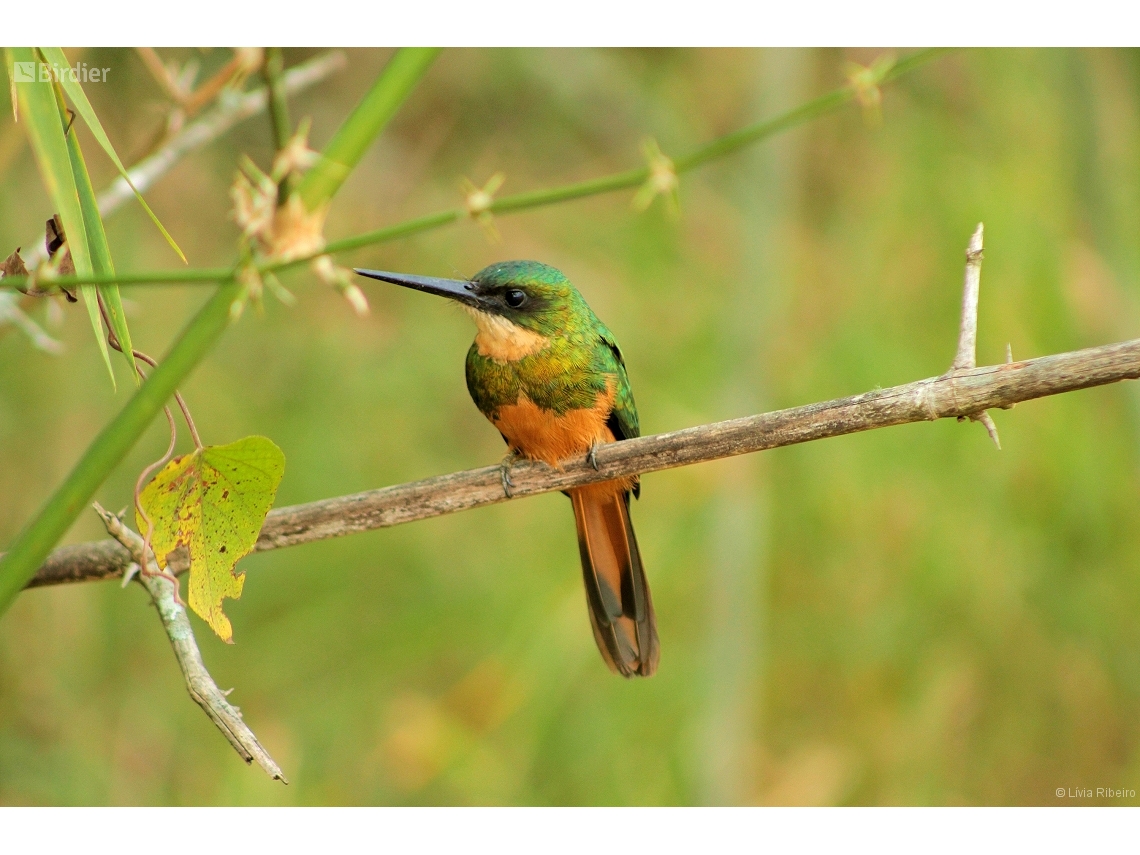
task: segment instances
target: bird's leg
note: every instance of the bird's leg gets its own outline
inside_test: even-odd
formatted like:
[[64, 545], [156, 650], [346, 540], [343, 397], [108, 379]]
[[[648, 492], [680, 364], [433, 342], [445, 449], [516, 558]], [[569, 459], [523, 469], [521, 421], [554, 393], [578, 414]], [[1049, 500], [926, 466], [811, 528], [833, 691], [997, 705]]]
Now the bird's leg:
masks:
[[599, 468], [596, 458], [596, 453], [599, 443], [596, 442], [591, 445], [586, 457], [587, 461], [596, 472]]
[[513, 497], [513, 493], [512, 489], [514, 485], [510, 475], [510, 471], [515, 461], [519, 459], [520, 455], [514, 448], [510, 448], [500, 463], [500, 472], [502, 487], [505, 495], [508, 499]]

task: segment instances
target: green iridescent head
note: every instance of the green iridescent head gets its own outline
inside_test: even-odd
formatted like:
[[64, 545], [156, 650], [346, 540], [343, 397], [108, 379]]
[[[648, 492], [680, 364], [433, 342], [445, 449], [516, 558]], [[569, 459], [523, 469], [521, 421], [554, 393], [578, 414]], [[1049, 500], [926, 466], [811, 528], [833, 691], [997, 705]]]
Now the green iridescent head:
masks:
[[565, 329], [578, 317], [584, 320], [593, 319], [593, 315], [576, 289], [559, 270], [539, 261], [503, 261], [486, 267], [469, 280], [454, 280], [359, 269], [355, 272], [362, 275], [449, 298], [477, 311], [504, 318], [521, 327], [548, 336]]

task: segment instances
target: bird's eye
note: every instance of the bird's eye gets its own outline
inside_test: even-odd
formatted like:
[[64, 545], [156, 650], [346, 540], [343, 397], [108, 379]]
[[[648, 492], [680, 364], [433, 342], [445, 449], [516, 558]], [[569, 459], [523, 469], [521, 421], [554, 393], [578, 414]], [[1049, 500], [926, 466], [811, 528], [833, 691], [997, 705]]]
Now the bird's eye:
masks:
[[523, 291], [517, 289], [507, 290], [504, 296], [505, 301], [508, 306], [512, 308], [520, 308], [526, 302], [527, 296]]

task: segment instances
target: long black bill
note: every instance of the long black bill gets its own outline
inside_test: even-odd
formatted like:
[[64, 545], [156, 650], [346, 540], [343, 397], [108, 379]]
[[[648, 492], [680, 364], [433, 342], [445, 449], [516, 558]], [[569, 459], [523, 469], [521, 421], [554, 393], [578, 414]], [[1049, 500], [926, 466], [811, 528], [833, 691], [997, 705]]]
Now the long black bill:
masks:
[[356, 273], [371, 278], [403, 286], [416, 290], [449, 298], [476, 308], [483, 308], [483, 301], [475, 292], [475, 285], [468, 281], [447, 279], [364, 269], [355, 269]]

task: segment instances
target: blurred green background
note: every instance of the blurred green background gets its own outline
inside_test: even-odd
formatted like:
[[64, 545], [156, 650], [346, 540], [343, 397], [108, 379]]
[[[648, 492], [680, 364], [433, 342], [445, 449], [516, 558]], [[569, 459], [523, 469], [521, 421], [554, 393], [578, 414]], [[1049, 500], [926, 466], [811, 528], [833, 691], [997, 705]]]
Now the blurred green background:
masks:
[[[893, 428], [646, 476], [634, 516], [658, 614], [663, 658], [654, 679], [624, 682], [604, 668], [589, 631], [569, 503], [555, 494], [248, 558], [244, 598], [228, 605], [237, 644], [228, 648], [195, 618], [206, 663], [292, 781], [286, 788], [242, 762], [189, 697], [145, 592], [107, 582], [27, 591], [0, 621], [0, 804], [1057, 804], [1057, 787], [1140, 787], [1140, 396], [1132, 383], [1051, 398], [995, 414], [1004, 449], [996, 451], [981, 426], [950, 421]], [[444, 276], [469, 275], [494, 260], [534, 257], [564, 270], [622, 342], [646, 434], [866, 391], [942, 373], [955, 351], [964, 246], [978, 220], [986, 223], [978, 361], [1024, 358], [1135, 337], [1140, 320], [1140, 53], [1107, 51], [970, 51], [945, 56], [885, 88], [881, 123], [853, 106], [682, 177], [680, 217], [631, 210], [628, 191], [496, 219], [499, 243], [472, 222], [351, 254], [352, 264]], [[447, 50], [336, 198], [325, 234], [334, 239], [460, 203], [459, 181], [506, 173], [505, 193], [548, 187], [637, 165], [646, 135], [672, 155], [843, 84], [847, 62], [869, 63], [881, 52], [824, 50]], [[365, 284], [373, 314], [363, 321], [334, 293], [303, 272], [285, 278], [300, 305], [247, 313], [183, 389], [207, 444], [263, 433], [288, 456], [277, 505], [308, 501], [497, 462], [503, 443], [467, 398], [462, 362], [474, 328], [443, 301], [377, 283]], [[9, 543], [129, 394], [125, 370], [113, 395], [82, 307], [69, 307], [55, 333], [67, 346], [61, 358], [41, 353], [10, 327], [0, 330], [0, 544]], [[264, 113], [182, 162], [146, 195], [196, 267], [229, 263], [236, 242], [227, 192], [242, 152], [267, 168], [274, 148]], [[129, 164], [149, 152], [170, 106], [134, 51], [89, 49], [68, 55], [110, 70], [109, 82], [85, 87], [119, 152]], [[51, 210], [5, 90], [0, 95], [0, 255], [34, 242]], [[391, 53], [349, 50], [348, 68], [290, 102], [294, 118], [311, 115], [318, 149], [352, 108]], [[125, 288], [136, 346], [160, 357], [208, 288]], [[107, 222], [119, 270], [167, 269], [179, 262], [133, 202]], [[108, 508], [127, 506], [136, 474], [166, 447], [161, 419], [97, 495]], [[113, 169], [81, 128], [96, 188], [112, 181]], [[90, 512], [68, 534], [69, 543], [103, 536]], [[230, 57], [218, 49], [198, 55], [207, 73]], [[316, 52], [286, 50], [290, 66]]]

